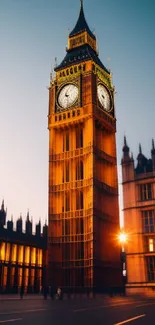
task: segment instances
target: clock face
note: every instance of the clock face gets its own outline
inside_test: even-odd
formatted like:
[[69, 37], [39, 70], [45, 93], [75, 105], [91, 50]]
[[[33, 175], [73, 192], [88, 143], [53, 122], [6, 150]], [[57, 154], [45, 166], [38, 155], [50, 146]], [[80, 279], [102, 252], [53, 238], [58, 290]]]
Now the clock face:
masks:
[[61, 88], [61, 89], [58, 95], [58, 102], [59, 106], [63, 109], [66, 109], [70, 107], [75, 103], [78, 98], [78, 87], [76, 85], [72, 84], [68, 84]]
[[110, 95], [108, 91], [105, 86], [101, 85], [103, 84], [98, 84], [97, 89], [98, 98], [100, 103], [106, 111], [110, 111], [111, 107], [111, 102]]

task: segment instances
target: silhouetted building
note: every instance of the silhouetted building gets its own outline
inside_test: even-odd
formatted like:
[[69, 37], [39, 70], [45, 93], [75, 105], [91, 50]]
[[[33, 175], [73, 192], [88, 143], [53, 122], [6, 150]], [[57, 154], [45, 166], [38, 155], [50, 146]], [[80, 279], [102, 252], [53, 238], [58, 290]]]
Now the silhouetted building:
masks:
[[46, 276], [47, 252], [47, 225], [43, 227], [43, 235], [41, 232], [41, 225], [40, 220], [36, 227], [36, 232], [34, 235], [32, 232], [32, 221], [29, 220], [29, 213], [27, 214], [26, 225], [26, 232], [23, 231], [22, 222], [22, 217], [19, 218], [16, 223], [16, 230], [13, 229], [13, 220], [7, 222], [7, 226], [5, 229], [6, 217], [6, 212], [4, 208], [4, 202], [3, 200], [0, 212], [0, 279], [0, 292], [18, 292], [21, 286], [24, 286], [24, 290], [27, 292], [39, 292], [43, 286], [44, 280]]

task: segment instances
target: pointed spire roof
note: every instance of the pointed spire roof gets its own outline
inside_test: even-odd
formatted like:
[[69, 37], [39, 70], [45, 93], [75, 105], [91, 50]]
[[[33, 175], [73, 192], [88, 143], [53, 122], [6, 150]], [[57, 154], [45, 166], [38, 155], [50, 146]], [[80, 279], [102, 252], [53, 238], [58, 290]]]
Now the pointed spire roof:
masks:
[[139, 146], [139, 154], [142, 154], [142, 148], [140, 143]]
[[76, 24], [74, 28], [69, 35], [69, 37], [72, 37], [76, 35], [85, 31], [87, 31], [90, 36], [94, 39], [96, 40], [96, 37], [95, 36], [91, 31], [86, 21], [83, 8], [83, 0], [79, 0], [81, 1], [81, 4], [79, 16]]
[[139, 144], [139, 153], [137, 157], [138, 163], [138, 164], [142, 165], [141, 164], [145, 165], [147, 161], [147, 158], [143, 155], [142, 151], [142, 147], [140, 143]]
[[127, 144], [126, 137], [125, 135], [124, 138], [124, 145], [122, 151], [125, 153], [129, 153], [129, 148]]
[[2, 201], [1, 210], [4, 211], [4, 198]]
[[27, 221], [29, 221], [29, 210], [28, 208], [27, 215]]
[[137, 158], [138, 161], [141, 162], [145, 160], [147, 160], [143, 154], [142, 151], [142, 147], [140, 143], [139, 144], [139, 152]]
[[155, 155], [155, 148], [154, 139], [152, 139], [152, 147], [151, 154], [154, 155]]

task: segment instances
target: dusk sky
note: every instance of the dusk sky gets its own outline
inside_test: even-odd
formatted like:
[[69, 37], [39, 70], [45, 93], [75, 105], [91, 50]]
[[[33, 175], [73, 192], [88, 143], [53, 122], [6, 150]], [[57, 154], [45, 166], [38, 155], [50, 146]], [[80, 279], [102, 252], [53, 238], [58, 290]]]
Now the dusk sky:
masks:
[[[43, 225], [48, 215], [48, 134], [47, 125], [48, 103], [48, 91], [50, 72], [54, 66], [55, 56], [59, 64], [64, 57], [69, 30], [73, 29], [79, 14], [80, 0], [0, 0], [0, 130], [0, 203], [4, 198], [9, 220], [12, 214], [15, 221], [21, 213], [25, 221], [28, 208], [35, 224], [40, 218]], [[136, 161], [139, 143], [142, 143], [142, 151], [149, 159], [151, 148], [151, 139], [155, 137], [155, 22], [155, 0], [84, 0], [84, 11], [89, 28], [96, 33], [99, 49], [99, 56], [104, 65], [112, 71], [114, 84], [117, 92], [115, 98], [117, 122], [117, 156], [119, 165], [121, 164], [123, 138], [126, 134], [128, 143]], [[121, 182], [121, 171], [119, 166], [119, 184]]]

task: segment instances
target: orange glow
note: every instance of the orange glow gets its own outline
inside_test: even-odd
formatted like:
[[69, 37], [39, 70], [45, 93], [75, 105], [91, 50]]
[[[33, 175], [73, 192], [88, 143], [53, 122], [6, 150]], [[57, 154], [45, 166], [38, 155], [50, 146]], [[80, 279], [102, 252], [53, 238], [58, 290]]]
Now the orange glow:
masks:
[[4, 242], [0, 244], [0, 260], [3, 261], [5, 260], [5, 243]]
[[127, 234], [123, 232], [119, 234], [118, 238], [120, 243], [123, 244], [127, 242]]

